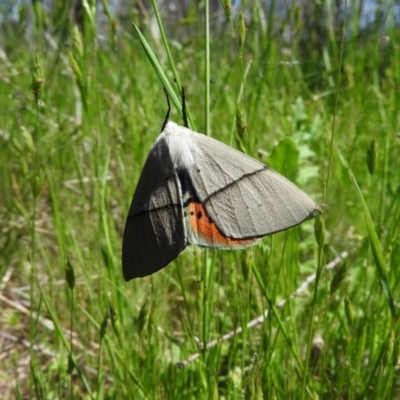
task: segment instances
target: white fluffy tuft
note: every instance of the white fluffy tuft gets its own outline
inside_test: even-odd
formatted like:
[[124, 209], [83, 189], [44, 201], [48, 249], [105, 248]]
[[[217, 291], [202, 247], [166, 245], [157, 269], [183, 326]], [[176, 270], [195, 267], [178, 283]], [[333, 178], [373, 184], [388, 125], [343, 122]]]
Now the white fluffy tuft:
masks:
[[165, 127], [161, 135], [165, 138], [168, 144], [169, 153], [173, 164], [176, 169], [187, 169], [195, 164], [197, 147], [195, 142], [191, 136], [192, 131], [187, 128], [180, 126], [173, 122], [168, 122]]

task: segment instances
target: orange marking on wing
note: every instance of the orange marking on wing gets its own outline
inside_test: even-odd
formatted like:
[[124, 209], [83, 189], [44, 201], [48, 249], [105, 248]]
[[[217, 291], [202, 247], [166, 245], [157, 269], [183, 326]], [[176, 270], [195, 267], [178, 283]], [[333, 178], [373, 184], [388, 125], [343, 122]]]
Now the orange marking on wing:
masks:
[[190, 221], [190, 225], [193, 231], [211, 245], [215, 244], [216, 246], [221, 245], [227, 247], [232, 247], [245, 246], [257, 241], [259, 238], [241, 239], [236, 239], [225, 236], [211, 219], [206, 210], [201, 203], [197, 201], [194, 201], [189, 204], [188, 209]]

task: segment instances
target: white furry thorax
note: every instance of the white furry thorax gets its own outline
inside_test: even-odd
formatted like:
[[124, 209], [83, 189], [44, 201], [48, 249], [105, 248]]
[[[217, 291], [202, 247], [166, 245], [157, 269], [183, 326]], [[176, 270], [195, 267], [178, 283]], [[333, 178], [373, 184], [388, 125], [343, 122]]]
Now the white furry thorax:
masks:
[[157, 140], [165, 139], [167, 143], [171, 161], [175, 169], [188, 169], [196, 163], [196, 159], [197, 145], [192, 136], [193, 133], [190, 129], [180, 126], [173, 122], [169, 121]]

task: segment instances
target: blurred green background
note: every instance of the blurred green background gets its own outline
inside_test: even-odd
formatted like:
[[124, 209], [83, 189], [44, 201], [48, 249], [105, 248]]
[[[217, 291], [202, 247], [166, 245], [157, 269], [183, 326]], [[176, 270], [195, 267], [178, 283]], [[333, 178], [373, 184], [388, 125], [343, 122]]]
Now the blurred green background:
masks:
[[[262, 399], [317, 398], [332, 399], [399, 398], [399, 334], [398, 317], [400, 242], [400, 57], [399, 2], [347, 2], [201, 1], [148, 2], [42, 1], [0, 2], [0, 390], [2, 398], [35, 399]], [[314, 231], [314, 222], [263, 239], [256, 247], [241, 251], [207, 251], [189, 246], [172, 264], [152, 276], [124, 283], [121, 268], [121, 243], [126, 216], [143, 164], [164, 120], [167, 105], [159, 76], [163, 74], [179, 100], [179, 84], [185, 87], [192, 128], [245, 151], [291, 179], [325, 210]], [[179, 108], [174, 108], [170, 119], [182, 124]], [[149, 59], [149, 50], [159, 62], [155, 68]], [[269, 314], [248, 326], [267, 309]], [[222, 336], [239, 328], [237, 335]]]

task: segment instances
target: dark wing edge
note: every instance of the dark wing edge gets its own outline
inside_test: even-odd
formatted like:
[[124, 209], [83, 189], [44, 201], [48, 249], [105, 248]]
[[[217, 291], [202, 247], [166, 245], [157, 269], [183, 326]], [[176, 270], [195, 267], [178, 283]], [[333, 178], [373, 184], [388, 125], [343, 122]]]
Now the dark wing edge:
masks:
[[181, 186], [170, 159], [167, 143], [163, 140], [158, 140], [151, 150], [144, 167], [131, 204], [124, 231], [122, 250], [122, 266], [124, 279], [128, 281], [135, 278], [149, 275], [161, 269], [177, 257], [187, 244], [186, 232], [184, 224]]
[[180, 205], [171, 205], [164, 208], [142, 212], [129, 218], [126, 223], [123, 241], [122, 256], [122, 263], [124, 279], [128, 281], [135, 278], [150, 275], [165, 267], [179, 255], [186, 247], [181, 209]]

